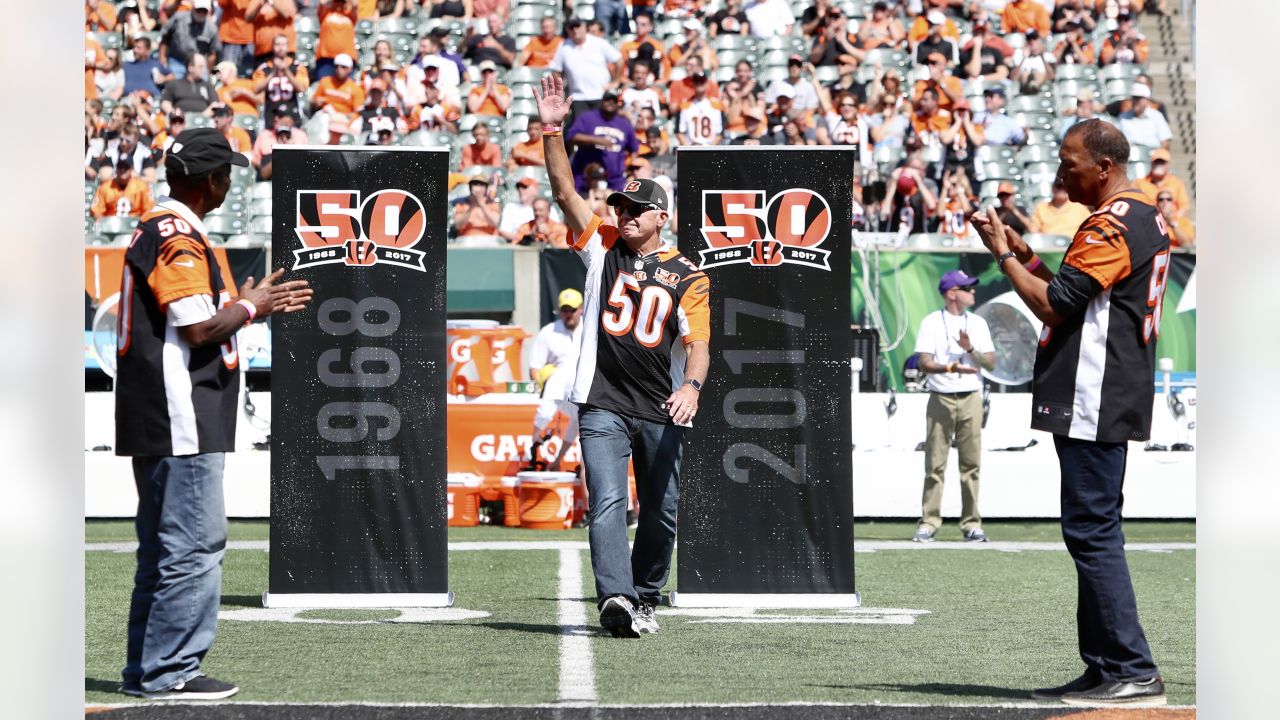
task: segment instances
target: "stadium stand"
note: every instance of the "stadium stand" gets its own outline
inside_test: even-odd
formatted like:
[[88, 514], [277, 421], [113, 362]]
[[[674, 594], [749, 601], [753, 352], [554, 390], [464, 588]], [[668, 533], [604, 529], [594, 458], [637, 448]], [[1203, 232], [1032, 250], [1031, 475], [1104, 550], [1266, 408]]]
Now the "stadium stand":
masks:
[[[1190, 23], [1176, 3], [1121, 0], [1037, 0], [1044, 11], [1007, 13], [1002, 0], [961, 3], [930, 0], [754, 0], [729, 7], [724, 0], [669, 0], [628, 6], [629, 14], [650, 14], [645, 36], [622, 34], [604, 38], [625, 54], [611, 70], [609, 88], [621, 95], [620, 114], [636, 127], [641, 149], [625, 166], [675, 185], [673, 148], [683, 103], [671, 106], [671, 88], [688, 85], [689, 56], [702, 58], [715, 106], [723, 115], [723, 144], [828, 144], [835, 138], [860, 147], [855, 195], [863, 230], [895, 232], [901, 220], [889, 214], [895, 171], [916, 157], [926, 164], [925, 180], [939, 188], [962, 179], [973, 208], [995, 200], [1003, 183], [1011, 183], [1016, 204], [1027, 209], [1051, 199], [1060, 137], [1077, 120], [1099, 116], [1132, 131], [1131, 176], [1151, 187], [1184, 186], [1178, 216], [1194, 218], [1195, 166], [1194, 66], [1190, 54]], [[569, 19], [594, 20], [593, 3], [550, 0], [498, 0], [484, 5], [484, 16], [448, 15], [453, 3], [361, 1], [355, 4], [356, 21], [330, 11], [332, 3], [277, 0], [251, 20], [222, 8], [240, 5], [236, 0], [219, 0], [212, 11], [224, 40], [209, 47], [209, 79], [220, 94], [204, 112], [185, 112], [186, 127], [210, 126], [225, 101], [236, 114], [226, 133], [246, 133], [253, 144], [254, 167], [236, 170], [234, 196], [209, 220], [213, 240], [247, 246], [270, 241], [270, 163], [258, 162], [280, 138], [269, 132], [266, 153], [259, 140], [283, 105], [312, 143], [449, 146], [453, 171], [487, 174], [495, 203], [512, 196], [518, 179], [532, 177], [548, 197], [545, 172], [512, 155], [538, 117], [532, 88], [572, 42], [564, 28]], [[163, 195], [163, 161], [172, 114], [158, 99], [181, 72], [168, 47], [193, 46], [170, 33], [188, 4], [170, 15], [158, 0], [86, 3], [85, 242], [93, 246], [128, 238], [128, 218], [90, 216], [97, 189], [113, 177], [124, 125], [135, 126], [148, 159], [137, 161], [135, 176], [150, 180], [152, 197]], [[332, 92], [334, 60], [350, 48], [354, 66], [350, 75], [364, 101], [339, 115], [314, 104], [317, 92]], [[493, 166], [476, 165], [464, 150], [483, 123], [500, 158]], [[940, 202], [929, 210], [925, 230], [964, 229]], [[935, 89], [937, 112], [920, 103], [927, 89]], [[253, 43], [244, 44], [244, 22], [253, 25]], [[465, 182], [450, 193], [455, 201], [467, 196]], [[845, 99], [856, 104], [856, 112], [841, 116]], [[751, 27], [750, 17], [769, 19], [768, 27]], [[486, 98], [486, 77], [497, 88]], [[604, 34], [594, 22], [587, 32]]]

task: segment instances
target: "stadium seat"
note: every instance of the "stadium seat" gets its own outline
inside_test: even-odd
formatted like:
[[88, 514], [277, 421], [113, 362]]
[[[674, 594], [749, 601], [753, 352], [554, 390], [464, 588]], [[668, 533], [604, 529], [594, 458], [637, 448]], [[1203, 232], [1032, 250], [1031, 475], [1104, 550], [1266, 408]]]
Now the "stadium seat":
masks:
[[223, 242], [223, 247], [234, 248], [243, 248], [260, 247], [262, 243], [261, 237], [243, 233], [231, 235], [226, 237]]
[[255, 200], [272, 198], [272, 183], [269, 181], [256, 182], [252, 187], [250, 197]]
[[1055, 65], [1055, 79], [1059, 81], [1066, 80], [1075, 80], [1086, 79], [1093, 80], [1098, 77], [1097, 69], [1095, 66], [1082, 64], [1063, 64], [1059, 65]]
[[1035, 183], [1047, 182], [1051, 185], [1057, 173], [1057, 164], [1045, 163], [1033, 163], [1023, 167], [1022, 175], [1024, 182]]
[[248, 224], [248, 231], [254, 234], [264, 234], [270, 236], [273, 231], [272, 225], [273, 223], [273, 218], [269, 216], [259, 216], [251, 219]]
[[717, 51], [717, 57], [720, 67], [726, 67], [731, 68], [743, 59], [754, 62], [755, 54], [748, 49], [722, 49]]
[[1034, 251], [1041, 251], [1058, 249], [1065, 247], [1070, 244], [1070, 238], [1061, 235], [1040, 233], [1028, 233], [1022, 237], [1030, 249]]
[[839, 68], [835, 66], [821, 66], [816, 68], [815, 76], [819, 83], [825, 85], [837, 82], [839, 79]]
[[132, 233], [138, 222], [138, 218], [131, 216], [108, 216], [98, 219], [95, 225], [95, 230], [99, 235], [108, 236], [114, 236], [126, 233]]
[[247, 218], [248, 210], [248, 206], [244, 199], [242, 194], [237, 198], [227, 197], [219, 207], [212, 210], [207, 213], [206, 217], [220, 216], [233, 217], [241, 219]]
[[909, 61], [909, 56], [903, 51], [890, 48], [881, 47], [868, 51], [862, 65], [873, 67], [878, 63], [885, 68], [907, 68]]
[[1153, 149], [1145, 146], [1131, 144], [1130, 149], [1129, 162], [1149, 162]]
[[535, 99], [533, 83], [519, 82], [521, 83], [515, 83], [510, 86], [513, 100], [522, 99]]
[[128, 246], [132, 241], [132, 232], [128, 233], [125, 233], [112, 236], [111, 241], [111, 245], [122, 246]]
[[252, 199], [248, 206], [248, 213], [249, 217], [270, 216], [273, 211], [273, 200], [270, 198]]
[[752, 50], [755, 44], [750, 36], [746, 36], [735, 34], [723, 33], [714, 38], [713, 45], [717, 51], [728, 50]]
[[379, 32], [391, 34], [416, 35], [418, 31], [419, 21], [416, 17], [410, 16], [395, 18], [388, 18], [380, 21], [377, 26]]
[[735, 76], [735, 69], [733, 64], [722, 64], [712, 74], [713, 78], [717, 83], [722, 84], [732, 81]]
[[220, 235], [233, 235], [243, 233], [247, 227], [247, 223], [243, 218], [232, 215], [218, 215], [210, 214], [205, 216], [204, 223], [209, 233]]
[[1028, 140], [1027, 141], [1029, 145], [1043, 145], [1056, 147], [1059, 143], [1056, 133], [1052, 130], [1037, 128], [1029, 128], [1027, 131]]
[[508, 84], [513, 86], [517, 84], [538, 84], [543, 76], [551, 71], [545, 68], [517, 67], [508, 72], [506, 80]]
[[[514, 8], [511, 18], [517, 21], [533, 21], [536, 23], [540, 22], [542, 17], [556, 17], [556, 12], [554, 8], [544, 5], [521, 5]], [[538, 34], [538, 30], [536, 29], [532, 34]]]
[[[540, 34], [540, 20], [520, 19], [515, 22], [512, 27], [512, 36], [517, 38], [532, 37]], [[554, 13], [548, 13], [549, 15], [554, 16]]]
[[512, 100], [507, 112], [508, 116], [526, 115], [529, 116], [538, 114], [538, 109], [535, 101], [531, 99], [520, 99], [516, 100]]
[[233, 185], [246, 186], [251, 185], [255, 179], [255, 172], [252, 167], [232, 166], [231, 178]]
[[1011, 117], [1021, 125], [1029, 130], [1034, 129], [1042, 129], [1053, 130], [1055, 123], [1055, 118], [1050, 112], [1012, 112]]
[[95, 234], [87, 234], [85, 237], [85, 245], [90, 246], [101, 246], [110, 244], [110, 240], [106, 237]]
[[975, 156], [978, 160], [983, 162], [1002, 161], [1007, 162], [1013, 159], [1016, 152], [1015, 148], [1009, 146], [983, 145], [978, 147], [975, 152]]
[[1010, 99], [1008, 107], [1008, 112], [1031, 112], [1040, 113], [1053, 111], [1053, 100], [1040, 95], [1019, 95]]
[[366, 38], [372, 36], [376, 31], [376, 27], [372, 20], [364, 19], [358, 22], [355, 29], [357, 38], [364, 37]]
[[196, 113], [186, 113], [186, 121], [187, 127], [191, 129], [198, 128], [213, 127], [213, 122], [211, 118], [202, 114]]
[[1140, 65], [1124, 63], [1115, 63], [1103, 67], [1098, 74], [1098, 78], [1104, 82], [1112, 80], [1133, 80], [1144, 71]]
[[1017, 155], [1017, 162], [1023, 165], [1035, 163], [1050, 163], [1057, 162], [1057, 153], [1055, 149], [1041, 145], [1032, 145], [1022, 149]]
[[236, 124], [255, 136], [259, 129], [259, 119], [258, 115], [242, 114], [235, 117]]
[[294, 29], [296, 33], [303, 34], [318, 35], [319, 31], [319, 22], [315, 16], [306, 16], [299, 13], [294, 22]]
[[1000, 161], [994, 161], [983, 164], [983, 169], [987, 180], [1011, 180], [1018, 179], [1020, 171], [1018, 167], [1015, 165]]

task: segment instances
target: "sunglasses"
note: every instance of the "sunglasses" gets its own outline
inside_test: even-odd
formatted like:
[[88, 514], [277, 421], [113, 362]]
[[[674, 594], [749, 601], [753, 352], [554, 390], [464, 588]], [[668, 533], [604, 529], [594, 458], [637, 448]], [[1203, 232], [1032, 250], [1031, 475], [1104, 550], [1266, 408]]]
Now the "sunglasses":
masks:
[[843, 102], [839, 104], [840, 109], [841, 108], [855, 108], [857, 107], [855, 103], [843, 103]]
[[627, 215], [633, 217], [638, 217], [651, 210], [659, 210], [658, 206], [651, 204], [621, 203], [616, 206], [618, 216]]
[[1157, 202], [1173, 202], [1173, 198], [1171, 197], [1159, 197]]

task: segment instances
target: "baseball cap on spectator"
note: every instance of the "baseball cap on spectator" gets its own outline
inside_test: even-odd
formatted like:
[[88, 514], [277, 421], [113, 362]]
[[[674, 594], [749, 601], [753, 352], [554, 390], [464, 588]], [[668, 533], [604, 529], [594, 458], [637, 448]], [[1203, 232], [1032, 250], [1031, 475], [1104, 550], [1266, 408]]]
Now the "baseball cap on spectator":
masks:
[[223, 104], [217, 104], [212, 107], [211, 111], [213, 117], [223, 117], [230, 116], [232, 113], [230, 106]]
[[1004, 195], [1009, 195], [1016, 194], [1017, 190], [1013, 183], [1003, 181], [999, 183], [997, 190], [997, 196]]
[[1146, 84], [1135, 82], [1130, 92], [1131, 98], [1138, 98], [1151, 99], [1151, 90]]
[[752, 118], [759, 121], [763, 121], [764, 117], [762, 111], [757, 107], [753, 105], [748, 105], [741, 110], [741, 115], [745, 118]]
[[565, 22], [565, 30], [571, 29], [585, 25], [585, 21], [580, 16], [574, 15]]
[[193, 0], [192, 6], [194, 10], [203, 10], [210, 11], [212, 6], [211, 0]]
[[1116, 17], [1117, 22], [1126, 22], [1132, 20], [1132, 15], [1128, 12], [1120, 12]]
[[704, 83], [709, 79], [704, 71], [699, 71], [689, 76], [691, 83], [696, 83], [700, 84]]
[[185, 117], [183, 111], [175, 107], [168, 115], [168, 119], [170, 123], [177, 122], [185, 122]]
[[536, 187], [539, 184], [537, 180], [531, 177], [524, 177], [516, 182], [516, 187], [520, 187], [520, 188], [532, 186]]
[[470, 178], [468, 182], [468, 185], [482, 184], [486, 186], [491, 184], [489, 179], [486, 175], [480, 174], [481, 175], [476, 175]]
[[624, 199], [639, 204], [652, 204], [664, 212], [668, 210], [668, 201], [666, 193], [662, 186], [652, 180], [646, 179], [635, 179], [628, 182], [622, 191], [611, 193], [606, 200], [608, 205], [615, 206]]
[[450, 34], [449, 30], [443, 26], [438, 26], [430, 30], [428, 34], [436, 38], [440, 39], [448, 37]]
[[931, 10], [926, 15], [927, 23], [931, 25], [944, 25], [946, 22], [946, 18], [945, 14], [938, 10]]
[[481, 73], [488, 72], [496, 72], [497, 67], [494, 61], [487, 59], [479, 63], [478, 67]]
[[572, 288], [567, 288], [558, 295], [558, 307], [562, 308], [567, 307], [571, 308], [575, 310], [583, 306], [583, 296], [581, 292]]
[[1078, 102], [1091, 102], [1095, 99], [1095, 95], [1092, 90], [1084, 89], [1078, 94], [1076, 98]]
[[1164, 148], [1157, 148], [1152, 151], [1149, 158], [1151, 163], [1160, 162], [1170, 162], [1171, 156], [1168, 150]]
[[795, 90], [788, 84], [780, 84], [775, 92], [778, 97], [795, 98]]
[[1027, 41], [1035, 40], [1040, 38], [1040, 34], [1036, 29], [1032, 28], [1032, 29], [1027, 30], [1024, 36]]
[[352, 68], [354, 67], [354, 62], [351, 56], [345, 53], [341, 53], [336, 56], [333, 61], [334, 65], [343, 67]]
[[199, 175], [228, 165], [249, 166], [249, 161], [243, 154], [235, 152], [221, 132], [211, 127], [186, 129], [179, 134], [168, 151], [165, 161], [166, 172], [183, 173], [190, 175]]
[[289, 104], [283, 103], [273, 106], [272, 112], [273, 116], [278, 117], [288, 115], [293, 115], [293, 111]]
[[236, 70], [238, 68], [234, 62], [228, 60], [224, 60], [216, 64], [214, 68], [216, 72], [221, 72], [226, 69]]
[[804, 57], [798, 54], [791, 54], [788, 59], [788, 65], [804, 65]]
[[888, 3], [883, 0], [878, 0], [872, 4], [872, 10], [888, 10]]
[[697, 19], [690, 17], [681, 24], [684, 29], [688, 29], [701, 30], [703, 25]]
[[944, 294], [954, 288], [969, 288], [974, 287], [979, 284], [979, 279], [975, 277], [969, 276], [961, 270], [957, 269], [946, 272], [939, 281], [939, 290], [940, 294]]
[[616, 90], [612, 89], [608, 89], [603, 92], [601, 100], [619, 100], [620, 96]]
[[995, 85], [984, 88], [983, 92], [984, 96], [989, 95], [996, 95], [1005, 96], [1005, 88], [1001, 85]]

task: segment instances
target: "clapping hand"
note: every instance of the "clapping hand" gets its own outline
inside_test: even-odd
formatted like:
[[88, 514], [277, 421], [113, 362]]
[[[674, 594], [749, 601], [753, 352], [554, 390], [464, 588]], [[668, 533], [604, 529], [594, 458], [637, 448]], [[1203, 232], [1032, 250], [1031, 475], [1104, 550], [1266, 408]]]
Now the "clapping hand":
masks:
[[240, 298], [248, 300], [253, 303], [256, 309], [256, 318], [275, 313], [292, 313], [303, 309], [310, 301], [313, 293], [307, 280], [293, 280], [277, 284], [284, 272], [283, 267], [255, 284], [253, 277], [249, 277], [240, 290]]

